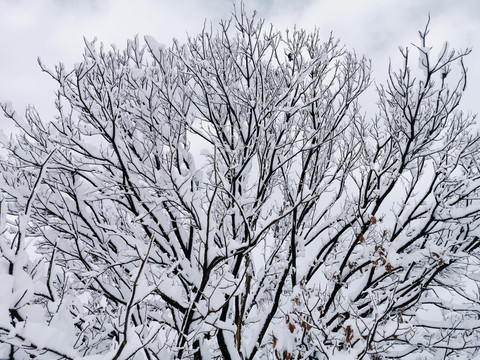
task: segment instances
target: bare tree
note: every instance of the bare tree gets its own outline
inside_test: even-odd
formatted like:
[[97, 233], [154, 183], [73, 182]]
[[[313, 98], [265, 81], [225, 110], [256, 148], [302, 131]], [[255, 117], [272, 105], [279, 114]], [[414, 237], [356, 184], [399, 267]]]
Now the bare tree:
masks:
[[[271, 359], [400, 358], [420, 351], [434, 358], [476, 353], [479, 343], [478, 238], [479, 214], [479, 136], [472, 116], [457, 110], [467, 81], [463, 59], [470, 51], [456, 52], [445, 46], [438, 56], [431, 55], [427, 43], [428, 25], [420, 34], [420, 44], [400, 51], [403, 63], [398, 72], [390, 67], [388, 83], [378, 86], [378, 114], [369, 118], [360, 109], [359, 98], [371, 84], [370, 62], [341, 46], [333, 37], [322, 43], [318, 33], [299, 30], [281, 33], [239, 10], [215, 32], [206, 30], [183, 45], [177, 42], [167, 49], [148, 36], [143, 47], [137, 38], [128, 42], [126, 50], [100, 48], [87, 40], [84, 59], [70, 71], [60, 64], [52, 70], [40, 65], [58, 83], [56, 119], [44, 124], [33, 107], [20, 117], [6, 102], [2, 104], [3, 113], [17, 124], [21, 133], [4, 143], [10, 155], [1, 161], [0, 243], [1, 249], [0, 349], [12, 359], [31, 357], [46, 359], [106, 358], [117, 359]], [[418, 74], [410, 65], [418, 60]]]

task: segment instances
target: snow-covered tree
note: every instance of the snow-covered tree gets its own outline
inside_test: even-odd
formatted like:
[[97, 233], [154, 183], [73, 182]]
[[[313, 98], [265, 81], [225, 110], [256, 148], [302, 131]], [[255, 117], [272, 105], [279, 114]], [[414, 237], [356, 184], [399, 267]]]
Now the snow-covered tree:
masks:
[[3, 113], [17, 124], [20, 133], [2, 142], [10, 154], [0, 162], [0, 357], [15, 359], [268, 359], [397, 358], [421, 355], [433, 359], [464, 354], [472, 357], [480, 343], [479, 240], [480, 195], [479, 136], [474, 117], [457, 109], [467, 82], [463, 59], [470, 51], [456, 52], [445, 46], [437, 57], [427, 43], [428, 27], [420, 33], [420, 44], [400, 51], [403, 62], [398, 71], [391, 66], [387, 83], [378, 87], [376, 102], [379, 112], [369, 117], [360, 109], [359, 98], [372, 83], [370, 62], [344, 47], [332, 37], [323, 42], [318, 33], [297, 30], [281, 33], [239, 10], [215, 31], [207, 30], [183, 43], [165, 47], [150, 37], [129, 41], [125, 50], [105, 48], [87, 40], [83, 61], [68, 70], [61, 63], [53, 69], [40, 65], [58, 84], [55, 120], [43, 121], [32, 107], [22, 117], [7, 103], [2, 103]]

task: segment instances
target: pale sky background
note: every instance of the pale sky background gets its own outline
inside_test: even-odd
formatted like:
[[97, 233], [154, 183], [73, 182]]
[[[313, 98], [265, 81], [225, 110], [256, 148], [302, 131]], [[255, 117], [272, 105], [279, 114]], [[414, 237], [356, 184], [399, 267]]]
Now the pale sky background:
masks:
[[[0, 0], [0, 101], [11, 100], [16, 111], [23, 112], [26, 104], [35, 104], [45, 122], [55, 114], [53, 105], [55, 82], [39, 69], [37, 57], [50, 67], [61, 61], [69, 68], [82, 59], [84, 35], [88, 40], [96, 37], [107, 45], [114, 43], [120, 48], [124, 47], [127, 40], [135, 36], [151, 35], [160, 42], [169, 45], [173, 37], [184, 41], [188, 34], [195, 35], [202, 29], [205, 19], [215, 25], [222, 19], [229, 17], [233, 9], [233, 1], [224, 0], [51, 0]], [[451, 46], [458, 49], [472, 47], [474, 52], [465, 60], [469, 71], [469, 80], [463, 108], [476, 113], [480, 113], [480, 0], [298, 0], [245, 0], [246, 7], [250, 10], [256, 9], [259, 16], [279, 29], [292, 28], [294, 24], [308, 30], [318, 26], [326, 39], [331, 31], [349, 48], [372, 59], [375, 79], [384, 80], [389, 58], [398, 59], [398, 46], [405, 46], [418, 40], [418, 30], [424, 28], [429, 12], [431, 16], [431, 43], [434, 47], [433, 52], [439, 51], [442, 43], [447, 40]], [[11, 132], [11, 124], [0, 115], [0, 130]], [[374, 103], [376, 98], [362, 100]]]

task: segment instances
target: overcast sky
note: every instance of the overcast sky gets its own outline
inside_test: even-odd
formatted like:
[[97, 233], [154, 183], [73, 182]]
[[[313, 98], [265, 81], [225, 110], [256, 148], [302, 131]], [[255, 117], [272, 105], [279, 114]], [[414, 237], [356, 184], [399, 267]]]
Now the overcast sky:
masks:
[[[173, 37], [184, 41], [188, 34], [195, 34], [200, 31], [206, 19], [214, 25], [223, 18], [228, 18], [233, 8], [232, 2], [226, 0], [5, 0], [0, 0], [0, 101], [10, 100], [19, 112], [28, 104], [35, 104], [45, 121], [54, 114], [53, 105], [55, 83], [45, 74], [40, 71], [36, 60], [39, 56], [45, 64], [51, 66], [60, 61], [70, 67], [81, 60], [84, 35], [88, 40], [96, 37], [105, 44], [115, 44], [122, 48], [128, 39], [136, 35], [151, 35], [161, 43], [170, 44]], [[470, 76], [463, 107], [479, 114], [480, 84], [480, 0], [474, 0], [320, 0], [248, 0], [244, 2], [249, 10], [256, 9], [258, 14], [279, 29], [292, 28], [294, 24], [308, 30], [318, 26], [326, 38], [331, 31], [348, 47], [372, 59], [375, 77], [380, 80], [385, 76], [389, 57], [398, 58], [398, 46], [409, 44], [418, 40], [418, 30], [424, 27], [429, 12], [431, 16], [431, 44], [438, 50], [443, 41], [448, 41], [452, 47], [459, 48], [473, 47], [473, 52], [466, 61]], [[8, 133], [11, 125], [0, 116], [0, 129]]]

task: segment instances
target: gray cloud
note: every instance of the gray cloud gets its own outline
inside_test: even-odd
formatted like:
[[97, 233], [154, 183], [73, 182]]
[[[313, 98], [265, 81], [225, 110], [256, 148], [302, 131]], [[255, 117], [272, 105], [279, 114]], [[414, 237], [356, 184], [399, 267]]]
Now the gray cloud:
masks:
[[[53, 116], [53, 94], [56, 84], [39, 71], [36, 59], [39, 55], [46, 64], [54, 65], [57, 61], [64, 61], [68, 67], [81, 60], [83, 49], [83, 35], [92, 40], [95, 35], [106, 44], [114, 43], [121, 47], [136, 34], [153, 36], [160, 42], [168, 44], [174, 36], [183, 42], [189, 34], [196, 34], [201, 30], [206, 18], [214, 25], [221, 19], [230, 16], [233, 9], [232, 3], [224, 0], [174, 1], [158, 0], [42, 0], [0, 0], [0, 100], [11, 99], [18, 110], [28, 103], [34, 103], [46, 117]], [[248, 11], [257, 9], [260, 17], [264, 17], [279, 29], [292, 28], [295, 24], [308, 30], [318, 26], [325, 37], [332, 31], [350, 48], [373, 59], [377, 78], [384, 76], [389, 57], [396, 56], [398, 45], [407, 45], [417, 39], [417, 30], [424, 26], [429, 12], [432, 18], [431, 27], [431, 40], [433, 45], [439, 47], [445, 39], [456, 47], [472, 46], [479, 49], [480, 17], [480, 3], [476, 0], [461, 0], [454, 2], [447, 0], [429, 0], [425, 1], [407, 0], [401, 2], [380, 0], [345, 0], [341, 1], [321, 0], [251, 0], [244, 3]], [[475, 51], [467, 61], [473, 79], [480, 79], [480, 70], [476, 64], [480, 64], [480, 51]], [[473, 111], [479, 111], [472, 93], [480, 93], [479, 81], [470, 81], [470, 91], [466, 97], [466, 106], [471, 106]], [[0, 128], [5, 127], [4, 120], [0, 120]]]

